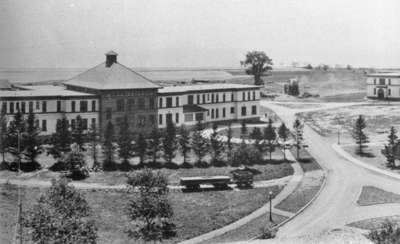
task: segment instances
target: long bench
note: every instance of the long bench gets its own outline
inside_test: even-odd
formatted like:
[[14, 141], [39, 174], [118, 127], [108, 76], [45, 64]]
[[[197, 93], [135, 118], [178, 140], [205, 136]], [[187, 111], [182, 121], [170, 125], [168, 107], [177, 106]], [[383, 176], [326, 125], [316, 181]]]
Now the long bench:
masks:
[[189, 189], [193, 190], [200, 189], [200, 185], [209, 184], [207, 185], [212, 185], [216, 188], [220, 189], [227, 188], [229, 183], [231, 183], [231, 178], [228, 176], [198, 176], [196, 177], [181, 177], [180, 180], [180, 184], [186, 188]]

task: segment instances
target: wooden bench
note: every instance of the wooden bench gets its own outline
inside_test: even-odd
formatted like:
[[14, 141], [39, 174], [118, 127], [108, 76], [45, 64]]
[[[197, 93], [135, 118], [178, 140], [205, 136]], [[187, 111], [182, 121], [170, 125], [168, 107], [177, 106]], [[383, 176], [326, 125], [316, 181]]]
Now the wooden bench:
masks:
[[231, 183], [231, 178], [228, 176], [199, 176], [195, 177], [181, 177], [180, 180], [180, 184], [186, 188], [192, 190], [196, 190], [200, 189], [200, 185], [209, 184], [207, 185], [212, 185], [216, 188], [218, 189], [222, 189], [227, 188], [229, 183]]

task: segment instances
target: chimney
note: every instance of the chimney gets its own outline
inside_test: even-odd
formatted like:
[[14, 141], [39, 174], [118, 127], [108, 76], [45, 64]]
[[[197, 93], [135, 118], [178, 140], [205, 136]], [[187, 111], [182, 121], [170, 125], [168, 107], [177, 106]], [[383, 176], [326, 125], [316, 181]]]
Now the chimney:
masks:
[[118, 54], [113, 51], [110, 51], [105, 54], [106, 56], [106, 67], [111, 67], [113, 63], [117, 63], [117, 58]]

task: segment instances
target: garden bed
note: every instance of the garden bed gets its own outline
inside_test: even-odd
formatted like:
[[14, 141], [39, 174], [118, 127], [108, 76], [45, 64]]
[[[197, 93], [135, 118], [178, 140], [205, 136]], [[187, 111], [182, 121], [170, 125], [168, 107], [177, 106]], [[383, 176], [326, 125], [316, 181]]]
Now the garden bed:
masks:
[[371, 186], [363, 186], [361, 193], [358, 200], [357, 199], [357, 204], [361, 206], [366, 206], [378, 204], [395, 203], [400, 203], [400, 195], [390, 192], [385, 191], [381, 189]]

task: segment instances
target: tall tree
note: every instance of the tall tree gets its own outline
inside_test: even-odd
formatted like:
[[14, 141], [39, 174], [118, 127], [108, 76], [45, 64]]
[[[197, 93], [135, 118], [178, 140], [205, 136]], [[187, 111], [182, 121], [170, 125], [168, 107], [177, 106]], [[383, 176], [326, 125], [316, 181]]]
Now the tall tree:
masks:
[[19, 162], [20, 162], [22, 155], [23, 147], [21, 139], [22, 134], [25, 132], [26, 122], [21, 112], [19, 110], [14, 116], [13, 120], [10, 123], [7, 134], [6, 138], [7, 146], [7, 152], [8, 152]]
[[248, 130], [247, 127], [246, 122], [247, 121], [243, 120], [241, 122], [241, 138], [245, 138], [247, 134]]
[[[5, 153], [6, 155], [7, 141], [7, 120], [5, 115], [5, 111], [1, 110], [0, 111], [0, 152], [2, 155], [2, 160], [0, 163], [0, 165], [2, 165], [6, 163], [6, 158]], [[0, 170], [2, 167], [3, 166], [0, 166]]]
[[190, 146], [190, 139], [189, 132], [183, 124], [182, 124], [180, 128], [179, 135], [178, 143], [179, 143], [181, 153], [183, 157], [183, 164], [187, 164], [187, 156], [190, 151], [191, 147]]
[[210, 143], [212, 163], [215, 166], [223, 166], [226, 164], [222, 162], [222, 160], [223, 144], [220, 139], [217, 131], [218, 127], [216, 123], [214, 123], [212, 127], [212, 133], [210, 137]]
[[226, 144], [227, 148], [227, 154], [228, 162], [231, 163], [232, 163], [232, 157], [233, 145], [232, 141], [233, 135], [232, 126], [230, 122], [229, 121], [227, 132], [227, 140]]
[[104, 133], [104, 153], [103, 170], [110, 171], [116, 170], [117, 168], [114, 159], [115, 146], [114, 145], [114, 127], [111, 121], [108, 121]]
[[261, 142], [263, 139], [263, 135], [259, 127], [254, 127], [251, 133], [250, 134], [250, 138], [254, 140], [254, 145], [257, 150], [261, 153], [263, 152], [263, 144]]
[[390, 129], [390, 131], [388, 137], [388, 144], [384, 146], [383, 154], [384, 154], [387, 160], [387, 163], [388, 167], [395, 167], [395, 152], [396, 146], [398, 143], [397, 130], [392, 126]]
[[176, 227], [172, 220], [174, 214], [173, 209], [168, 200], [168, 182], [166, 177], [159, 172], [155, 173], [147, 168], [142, 171], [128, 176], [128, 183], [131, 187], [139, 190], [139, 194], [133, 193], [127, 207], [128, 218], [130, 219], [129, 227], [127, 232], [129, 236], [139, 240], [150, 241], [156, 242], [165, 239], [167, 239], [176, 235]]
[[261, 77], [264, 73], [272, 69], [273, 62], [272, 61], [263, 51], [251, 51], [246, 54], [246, 57], [244, 61], [241, 61], [241, 65], [245, 67], [246, 69], [246, 73], [254, 76], [255, 84], [256, 85], [263, 85], [263, 81]]
[[130, 166], [129, 159], [131, 157], [132, 149], [132, 142], [130, 130], [129, 125], [128, 118], [125, 114], [122, 121], [120, 124], [118, 141], [119, 149], [119, 156], [122, 160], [121, 167], [121, 169], [126, 171], [130, 170]]
[[365, 144], [369, 142], [368, 137], [365, 133], [364, 130], [366, 128], [366, 124], [365, 119], [362, 115], [358, 115], [360, 116], [356, 119], [352, 132], [352, 136], [358, 145], [358, 154], [362, 155], [364, 154], [363, 149], [365, 146]]
[[177, 147], [176, 134], [176, 127], [174, 123], [172, 121], [168, 120], [165, 134], [163, 142], [163, 147], [164, 157], [167, 163], [171, 163], [172, 160], [175, 156], [176, 151]]
[[139, 156], [140, 160], [140, 164], [143, 165], [145, 160], [147, 149], [147, 142], [145, 137], [140, 133], [137, 138], [136, 140], [135, 147], [135, 151], [138, 156]]
[[97, 240], [97, 228], [93, 217], [93, 213], [84, 197], [72, 186], [68, 185], [68, 181], [64, 178], [58, 181], [53, 180], [52, 185], [39, 199], [33, 207], [23, 214], [23, 226], [29, 229], [29, 238], [35, 243], [54, 243], [77, 244], [95, 244]]
[[272, 152], [276, 151], [275, 150], [275, 141], [277, 136], [275, 130], [274, 126], [273, 128], [273, 123], [272, 119], [269, 119], [268, 121], [268, 125], [264, 130], [264, 138], [267, 143], [267, 149], [269, 153], [269, 157], [271, 161], [272, 159]]
[[288, 139], [289, 135], [289, 131], [285, 124], [286, 123], [282, 123], [278, 129], [278, 133], [279, 137], [282, 141], [283, 155], [284, 153], [284, 159], [286, 162], [286, 142]]
[[205, 164], [202, 164], [202, 161], [208, 150], [208, 141], [202, 134], [202, 130], [203, 126], [199, 120], [198, 123], [196, 125], [196, 129], [192, 137], [192, 148], [194, 153], [197, 157], [197, 166], [205, 166]]
[[82, 150], [84, 150], [84, 126], [82, 117], [79, 114], [76, 118], [76, 122], [75, 126], [72, 131], [72, 142], [77, 144], [80, 148]]
[[24, 150], [23, 149], [23, 154], [28, 160], [28, 162], [26, 166], [26, 169], [30, 171], [35, 170], [40, 168], [40, 164], [36, 161], [37, 156], [42, 152], [42, 149], [41, 144], [38, 138], [38, 137], [40, 133], [40, 129], [36, 122], [35, 116], [33, 112], [30, 112], [27, 119], [25, 132], [22, 137], [22, 142]]
[[293, 126], [295, 138], [296, 143], [297, 155], [297, 159], [301, 158], [300, 157], [300, 149], [302, 145], [303, 139], [303, 125], [299, 119], [296, 119], [294, 122]]
[[96, 126], [96, 124], [92, 123], [90, 128], [88, 132], [88, 139], [90, 143], [91, 150], [91, 154], [93, 162], [92, 169], [96, 171], [99, 169], [100, 169], [100, 164], [98, 160], [97, 153], [97, 148], [99, 137], [99, 132]]
[[155, 165], [157, 164], [157, 159], [158, 159], [161, 147], [161, 134], [158, 128], [156, 127], [152, 129], [149, 140], [148, 141], [148, 154], [152, 161], [152, 164]]
[[63, 155], [71, 150], [70, 145], [71, 147], [72, 139], [71, 132], [70, 132], [67, 118], [66, 118], [65, 114], [63, 114], [61, 119], [58, 119], [56, 123], [56, 129], [55, 133], [53, 133], [51, 137], [52, 147], [49, 152], [49, 153], [53, 155], [53, 157], [57, 159], [62, 157]]

